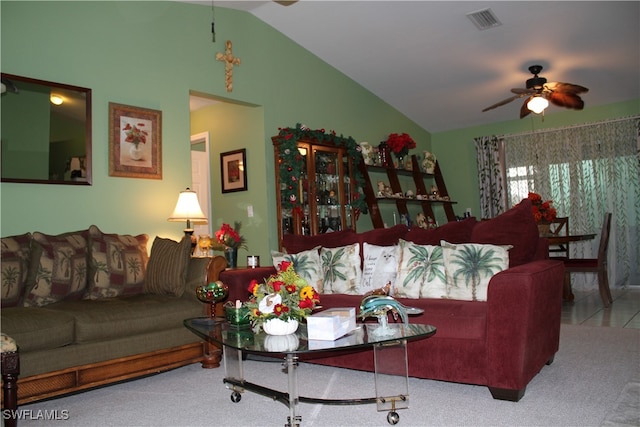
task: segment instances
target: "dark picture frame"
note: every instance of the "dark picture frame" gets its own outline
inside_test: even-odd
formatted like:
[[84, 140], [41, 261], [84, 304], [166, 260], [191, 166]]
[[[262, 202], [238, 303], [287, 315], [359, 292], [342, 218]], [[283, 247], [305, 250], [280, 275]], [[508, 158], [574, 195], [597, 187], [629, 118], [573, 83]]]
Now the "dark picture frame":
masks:
[[246, 148], [237, 150], [221, 153], [220, 158], [221, 165], [220, 166], [221, 173], [222, 193], [227, 193], [247, 190], [247, 175], [246, 152]]
[[162, 179], [162, 149], [161, 145], [162, 115], [161, 111], [109, 102], [109, 175], [119, 177], [158, 179]]

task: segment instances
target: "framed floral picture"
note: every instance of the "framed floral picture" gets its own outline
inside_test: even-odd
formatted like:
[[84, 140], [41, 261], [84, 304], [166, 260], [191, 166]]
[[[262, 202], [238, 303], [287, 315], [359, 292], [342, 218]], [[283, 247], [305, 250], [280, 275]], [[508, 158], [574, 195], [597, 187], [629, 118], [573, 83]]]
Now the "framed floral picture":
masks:
[[247, 180], [246, 149], [234, 150], [236, 151], [225, 152], [220, 154], [221, 164], [221, 171], [222, 193], [234, 192], [247, 190]]
[[161, 122], [162, 115], [161, 111], [113, 103], [109, 103], [109, 176], [156, 179], [162, 179]]

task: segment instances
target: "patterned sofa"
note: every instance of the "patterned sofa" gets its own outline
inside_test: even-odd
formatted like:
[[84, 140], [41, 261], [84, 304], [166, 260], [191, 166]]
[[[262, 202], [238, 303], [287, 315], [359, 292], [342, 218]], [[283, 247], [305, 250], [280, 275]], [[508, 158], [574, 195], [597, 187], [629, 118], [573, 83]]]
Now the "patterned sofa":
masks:
[[[436, 229], [428, 230], [397, 226], [387, 229], [357, 233], [346, 231], [316, 236], [287, 236], [282, 243], [289, 254], [273, 253], [275, 262], [282, 258], [293, 261], [297, 269], [318, 251], [324, 280], [322, 284], [312, 277], [306, 278], [316, 286], [321, 285], [321, 304], [323, 308], [358, 307], [364, 292], [379, 285], [371, 283], [371, 275], [388, 280], [385, 270], [371, 265], [371, 253], [366, 249], [387, 250], [395, 244], [398, 258], [391, 294], [405, 305], [425, 309], [422, 315], [410, 316], [410, 322], [431, 324], [437, 327], [437, 333], [431, 338], [408, 342], [409, 375], [414, 377], [488, 386], [495, 399], [518, 401], [524, 395], [527, 384], [546, 364], [551, 363], [559, 347], [559, 338], [564, 267], [562, 263], [548, 259], [548, 241], [540, 238], [532, 215], [530, 202], [525, 201], [494, 219], [478, 222], [473, 218], [446, 224]], [[248, 283], [253, 279], [261, 281], [276, 271], [271, 266], [255, 269], [225, 270], [219, 278], [230, 287], [230, 299], [246, 300]], [[355, 353], [329, 352], [305, 360], [310, 362], [355, 369], [373, 371], [373, 353], [370, 349]], [[358, 286], [358, 279], [350, 280], [347, 268], [338, 275], [347, 278], [339, 284], [325, 273], [338, 265], [349, 266], [349, 254], [362, 249], [360, 260], [364, 265]], [[486, 267], [488, 254], [491, 266], [474, 285], [465, 279], [473, 279], [472, 270], [457, 270], [464, 253], [478, 255], [476, 261]], [[416, 266], [421, 266], [423, 274], [415, 275]], [[336, 257], [341, 250], [343, 258], [336, 262]]]
[[[103, 233], [94, 225], [88, 229], [54, 236], [38, 232], [2, 238], [2, 301], [1, 322], [2, 332], [17, 341], [20, 362], [20, 376], [18, 382], [18, 403], [22, 404], [203, 361], [204, 344], [181, 324], [185, 318], [206, 315], [207, 306], [196, 299], [194, 289], [208, 280], [216, 280], [218, 273], [227, 266], [224, 257], [191, 258], [191, 243], [188, 238], [178, 242], [158, 237], [153, 242], [149, 256], [147, 250], [148, 236], [144, 234], [135, 236]], [[213, 366], [219, 362], [219, 353], [216, 360], [207, 361]]]

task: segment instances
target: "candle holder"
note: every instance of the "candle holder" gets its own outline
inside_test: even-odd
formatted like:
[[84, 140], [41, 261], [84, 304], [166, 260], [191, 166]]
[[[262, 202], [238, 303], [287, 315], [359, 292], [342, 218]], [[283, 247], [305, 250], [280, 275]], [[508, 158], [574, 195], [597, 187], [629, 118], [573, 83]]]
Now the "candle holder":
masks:
[[216, 281], [205, 285], [202, 285], [196, 288], [196, 296], [201, 301], [210, 304], [210, 316], [207, 318], [196, 319], [195, 323], [203, 324], [207, 324], [211, 325], [216, 323], [215, 316], [215, 304], [227, 298], [229, 290], [227, 285], [220, 281]]

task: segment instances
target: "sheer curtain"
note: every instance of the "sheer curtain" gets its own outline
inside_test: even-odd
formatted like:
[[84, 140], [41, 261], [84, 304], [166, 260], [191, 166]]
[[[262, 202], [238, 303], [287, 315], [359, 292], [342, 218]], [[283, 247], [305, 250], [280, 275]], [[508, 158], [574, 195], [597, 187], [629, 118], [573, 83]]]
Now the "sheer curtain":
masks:
[[[584, 258], [597, 258], [600, 231], [605, 212], [613, 213], [608, 255], [611, 287], [617, 287], [640, 284], [640, 117], [634, 117], [597, 123], [516, 135], [506, 135], [500, 138], [504, 141], [507, 190], [507, 205], [512, 206], [527, 196], [528, 191], [539, 193], [545, 199], [552, 199], [559, 216], [569, 216], [570, 233], [597, 233], [597, 238], [591, 241], [570, 244], [571, 257]], [[572, 283], [575, 289], [592, 289], [598, 285], [594, 274], [572, 274]]]

